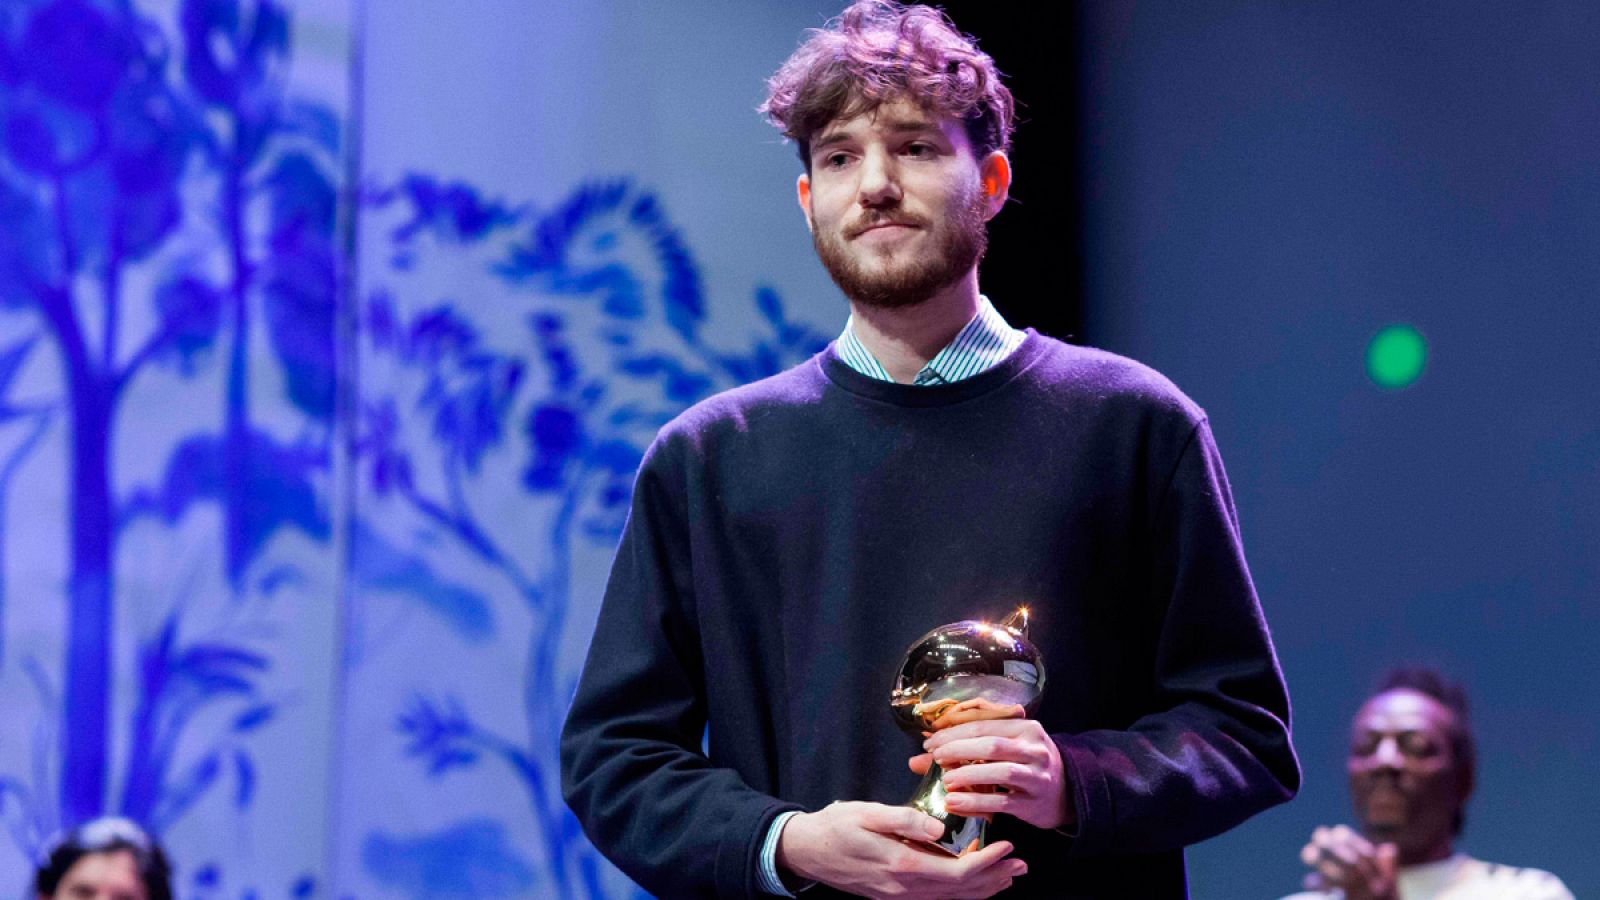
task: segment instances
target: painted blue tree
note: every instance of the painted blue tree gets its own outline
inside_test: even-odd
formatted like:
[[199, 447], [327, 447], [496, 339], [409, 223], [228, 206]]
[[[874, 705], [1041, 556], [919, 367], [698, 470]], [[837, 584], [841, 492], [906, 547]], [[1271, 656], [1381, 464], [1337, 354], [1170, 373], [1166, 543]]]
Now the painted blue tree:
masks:
[[[223, 434], [192, 439], [174, 454], [162, 510], [170, 519], [201, 498], [223, 505], [226, 571], [237, 592], [247, 567], [275, 531], [289, 525], [322, 540], [330, 535], [325, 504], [312, 485], [317, 473], [328, 470], [335, 389], [334, 321], [337, 289], [335, 176], [341, 129], [332, 111], [286, 96], [283, 73], [290, 59], [290, 19], [284, 7], [270, 0], [183, 0], [184, 78], [207, 124], [200, 137], [209, 167], [220, 176], [219, 230], [227, 246], [228, 276], [221, 290], [190, 281], [188, 289], [210, 295], [195, 299], [212, 331], [224, 320], [229, 328]], [[289, 400], [306, 416], [310, 431], [288, 446], [252, 424], [249, 404], [252, 333], [257, 320], [263, 318], [271, 350], [279, 358]], [[265, 240], [246, 225], [255, 207], [265, 207]]]
[[[5, 6], [0, 13], [0, 119], [5, 125], [0, 181], [0, 302], [7, 310], [35, 312], [59, 359], [70, 429], [68, 579], [63, 689], [58, 697], [42, 675], [35, 677], [43, 701], [59, 710], [57, 797], [49, 803], [41, 774], [30, 791], [14, 779], [6, 785], [30, 807], [20, 834], [39, 835], [115, 808], [161, 830], [231, 770], [241, 805], [248, 804], [254, 778], [251, 760], [240, 748], [208, 747], [181, 767], [175, 748], [198, 712], [223, 701], [239, 706], [232, 733], [245, 734], [272, 720], [272, 708], [257, 697], [256, 680], [271, 664], [264, 654], [224, 638], [184, 639], [180, 603], [139, 646], [137, 695], [120, 798], [109, 796], [116, 554], [124, 528], [147, 515], [174, 521], [196, 499], [218, 499], [228, 511], [226, 570], [235, 581], [270, 532], [288, 523], [326, 540], [328, 516], [310, 489], [308, 472], [327, 466], [332, 391], [333, 191], [322, 160], [334, 151], [271, 151], [276, 146], [327, 148], [338, 143], [338, 122], [326, 111], [285, 102], [275, 68], [287, 55], [288, 21], [280, 6], [262, 1], [246, 13], [232, 0], [186, 0], [181, 11], [184, 82], [173, 82], [173, 46], [162, 24], [122, 1], [49, 0]], [[224, 435], [181, 442], [160, 488], [116, 496], [112, 449], [129, 386], [153, 365], [166, 365], [185, 379], [196, 375], [226, 325], [231, 332]], [[249, 426], [243, 358], [249, 334], [248, 302], [255, 296], [266, 308], [272, 345], [283, 362], [291, 399], [321, 430], [293, 447], [274, 444]], [[173, 240], [185, 227], [185, 194], [217, 182], [220, 233], [232, 269], [222, 288]], [[123, 334], [133, 299], [148, 299], [153, 326], [141, 334]], [[258, 243], [247, 221], [251, 202], [267, 210], [268, 239]], [[130, 272], [156, 270], [153, 290], [129, 290]]]
[[[408, 320], [397, 312], [394, 298], [381, 289], [370, 296], [363, 320], [363, 347], [427, 371], [426, 385], [415, 397], [364, 396], [362, 436], [357, 446], [374, 494], [402, 496], [413, 509], [502, 575], [533, 616], [522, 689], [525, 722], [519, 734], [480, 723], [458, 697], [419, 694], [400, 712], [397, 727], [434, 777], [493, 758], [510, 767], [527, 791], [555, 896], [605, 897], [599, 861], [556, 791], [559, 732], [574, 685], [556, 666], [572, 600], [573, 558], [579, 545], [612, 547], [624, 522], [635, 471], [657, 429], [688, 405], [716, 390], [777, 372], [821, 348], [823, 337], [787, 319], [776, 291], [758, 288], [755, 300], [768, 332], [735, 353], [717, 349], [702, 337], [707, 311], [699, 268], [654, 194], [623, 180], [585, 184], [541, 216], [484, 200], [470, 188], [415, 176], [374, 195], [374, 206], [404, 206], [405, 221], [390, 233], [395, 268], [408, 267], [419, 232], [460, 244], [479, 244], [510, 233], [514, 240], [490, 263], [506, 294], [525, 300], [528, 358], [485, 351], [463, 308], [427, 304]], [[463, 479], [471, 478], [485, 450], [506, 440], [513, 411], [519, 411], [526, 456], [521, 481], [529, 505], [543, 510], [543, 546], [537, 571], [524, 571], [464, 501]], [[396, 418], [409, 412], [430, 417], [432, 447], [408, 446], [397, 439]], [[447, 497], [433, 499], [418, 492], [416, 472], [425, 459], [442, 470]]]

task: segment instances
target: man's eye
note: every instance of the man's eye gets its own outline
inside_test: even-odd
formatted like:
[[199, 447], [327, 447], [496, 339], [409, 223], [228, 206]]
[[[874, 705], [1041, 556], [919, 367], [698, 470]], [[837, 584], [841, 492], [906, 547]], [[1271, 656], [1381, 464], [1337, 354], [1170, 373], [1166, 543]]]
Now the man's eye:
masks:
[[849, 158], [847, 154], [841, 153], [835, 153], [827, 156], [824, 161], [825, 165], [831, 168], [839, 168], [847, 164]]
[[905, 152], [910, 156], [914, 158], [924, 158], [934, 155], [934, 149], [931, 145], [923, 143], [916, 143], [908, 146]]
[[1401, 748], [1407, 755], [1415, 757], [1430, 757], [1438, 752], [1438, 746], [1430, 739], [1421, 735], [1408, 735], [1401, 741]]

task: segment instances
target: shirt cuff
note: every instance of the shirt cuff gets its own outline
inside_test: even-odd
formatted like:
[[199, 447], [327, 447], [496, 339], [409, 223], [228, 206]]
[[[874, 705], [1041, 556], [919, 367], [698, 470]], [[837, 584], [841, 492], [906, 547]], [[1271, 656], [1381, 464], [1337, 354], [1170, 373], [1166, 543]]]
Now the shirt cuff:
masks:
[[778, 872], [776, 857], [779, 840], [783, 828], [790, 818], [800, 814], [799, 810], [790, 810], [777, 816], [770, 827], [760, 852], [759, 865], [759, 876], [762, 890], [770, 894], [786, 897], [794, 896], [784, 884]]

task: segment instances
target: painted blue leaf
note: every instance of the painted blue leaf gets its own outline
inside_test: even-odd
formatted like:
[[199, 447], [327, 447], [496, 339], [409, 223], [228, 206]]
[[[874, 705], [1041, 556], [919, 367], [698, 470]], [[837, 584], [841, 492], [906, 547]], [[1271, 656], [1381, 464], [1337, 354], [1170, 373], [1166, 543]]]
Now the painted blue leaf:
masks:
[[71, 155], [64, 145], [70, 136], [59, 132], [46, 117], [43, 110], [13, 107], [4, 120], [4, 146], [9, 159], [25, 170], [48, 176], [63, 169]]
[[[258, 90], [269, 75], [270, 56], [282, 56], [287, 47], [288, 36], [287, 17], [277, 4], [264, 0], [256, 2], [249, 34], [240, 34], [241, 20], [238, 0], [184, 0], [180, 21], [185, 43], [184, 70], [187, 80], [196, 93], [213, 104], [229, 107], [238, 107], [245, 96]], [[217, 51], [225, 46], [234, 66], [226, 68]]]
[[221, 494], [221, 465], [217, 439], [208, 435], [188, 439], [177, 446], [169, 459], [156, 510], [169, 524], [175, 523], [194, 503], [204, 499], [218, 499]]
[[139, 77], [127, 81], [116, 91], [108, 107], [92, 117], [57, 106], [40, 111], [55, 153], [72, 159], [71, 177], [64, 181], [67, 219], [79, 269], [98, 272], [147, 257], [160, 247], [180, 223], [182, 210], [178, 187], [200, 125], [156, 74], [163, 64], [159, 45], [148, 46], [153, 58], [142, 59]]
[[400, 347], [402, 330], [393, 295], [385, 290], [378, 290], [369, 296], [361, 326], [377, 351], [384, 352], [396, 352]]
[[474, 644], [481, 644], [492, 638], [496, 628], [490, 604], [481, 594], [462, 585], [447, 581], [440, 576], [422, 559], [389, 542], [364, 522], [357, 519], [352, 527], [350, 575], [358, 590], [379, 591], [406, 598], [437, 618], [463, 639]]
[[[134, 261], [147, 257], [160, 247], [181, 222], [182, 208], [176, 184], [172, 184], [163, 189], [139, 194], [124, 194], [118, 197], [121, 215], [108, 221], [116, 225], [115, 239], [104, 253], [113, 263]], [[83, 219], [83, 215], [75, 206], [75, 215]]]
[[429, 768], [429, 774], [435, 777], [440, 776], [450, 769], [469, 767], [476, 763], [478, 756], [476, 750], [466, 749], [453, 749], [436, 754], [433, 758]]
[[444, 900], [532, 896], [536, 871], [508, 839], [502, 823], [488, 819], [472, 819], [439, 831], [416, 836], [403, 836], [383, 831], [371, 831], [362, 843], [361, 857], [363, 868], [379, 885], [416, 900]]
[[270, 721], [276, 713], [276, 708], [273, 704], [263, 703], [252, 706], [235, 718], [231, 729], [237, 733], [247, 733], [255, 730]]
[[629, 189], [627, 181], [585, 183], [573, 192], [566, 200], [540, 219], [534, 227], [530, 243], [513, 249], [510, 256], [496, 269], [502, 276], [514, 281], [538, 275], [546, 276], [557, 275], [568, 270], [568, 250], [587, 222], [618, 210]]
[[340, 117], [331, 109], [325, 106], [294, 98], [288, 102], [279, 127], [285, 131], [305, 136], [331, 156], [339, 154], [342, 141], [342, 123]]
[[276, 234], [270, 244], [271, 254], [265, 265], [266, 324], [271, 346], [281, 363], [290, 401], [307, 414], [323, 420], [332, 418], [336, 375], [335, 320], [337, 278], [334, 248], [327, 237], [309, 230], [290, 229]]
[[758, 373], [763, 377], [775, 374], [782, 370], [783, 366], [777, 351], [768, 342], [757, 342], [753, 355]]
[[413, 319], [408, 330], [406, 343], [408, 360], [434, 367], [448, 357], [472, 352], [478, 341], [478, 335], [473, 325], [448, 305], [444, 305], [418, 313]]
[[204, 757], [201, 761], [190, 768], [178, 781], [165, 786], [151, 820], [152, 830], [157, 832], [176, 819], [212, 787], [220, 774], [221, 764], [220, 756], [216, 751]]
[[6, 224], [0, 228], [0, 307], [17, 308], [35, 302], [37, 288], [57, 280], [54, 263], [54, 239], [47, 214], [33, 193], [17, 190], [0, 172], [0, 220]]
[[470, 185], [460, 182], [442, 182], [434, 176], [410, 172], [401, 182], [397, 192], [405, 197], [412, 213], [411, 218], [393, 229], [390, 239], [403, 244], [424, 231], [446, 240], [468, 242], [479, 240], [497, 229], [514, 224], [520, 216], [519, 212], [498, 201], [483, 197]]
[[591, 286], [604, 297], [600, 308], [609, 316], [626, 320], [642, 319], [646, 312], [642, 284], [623, 266], [613, 266], [600, 271], [578, 283], [587, 286]]
[[664, 388], [668, 398], [673, 401], [685, 405], [691, 404], [705, 397], [710, 391], [712, 383], [709, 377], [696, 373], [679, 370], [670, 373], [665, 383]]
[[631, 498], [631, 484], [625, 480], [613, 480], [606, 485], [600, 495], [599, 501], [603, 508], [610, 509], [619, 509], [627, 506]]
[[466, 352], [467, 346], [456, 346], [437, 361], [427, 385], [418, 402], [418, 408], [433, 415], [432, 435], [438, 444], [448, 449], [453, 457], [464, 461], [469, 472], [475, 471], [482, 454], [501, 440], [504, 430], [504, 420], [521, 385], [524, 368], [521, 360], [483, 352]]
[[[131, 198], [170, 190], [181, 180], [190, 153], [209, 139], [197, 111], [176, 94], [169, 85], [152, 70], [148, 70], [141, 78], [118, 92], [108, 113], [111, 162], [114, 184], [119, 192]], [[146, 65], [160, 62], [151, 58]]]
[[161, 628], [153, 638], [141, 645], [140, 656], [141, 689], [146, 696], [154, 697], [162, 695], [167, 677], [171, 669], [175, 649], [178, 620], [176, 611], [167, 615]]
[[524, 483], [531, 491], [551, 491], [561, 488], [568, 462], [585, 443], [583, 422], [574, 410], [562, 404], [547, 403], [533, 409], [527, 418], [526, 432], [534, 455], [523, 476]]
[[316, 882], [313, 875], [306, 873], [297, 879], [291, 888], [291, 896], [295, 898], [306, 898], [311, 896], [315, 893], [316, 887]]
[[642, 458], [642, 450], [624, 441], [612, 439], [601, 443], [588, 455], [588, 462], [595, 467], [617, 474], [631, 476], [637, 469]]
[[154, 294], [154, 301], [159, 319], [159, 355], [176, 363], [183, 375], [193, 374], [196, 357], [211, 347], [221, 327], [222, 313], [222, 296], [216, 288], [192, 275], [184, 274], [158, 287]]
[[559, 315], [547, 312], [530, 315], [529, 322], [542, 353], [553, 392], [559, 394], [569, 390], [579, 377], [579, 369], [574, 355], [563, 334], [563, 321]]
[[600, 379], [596, 379], [586, 383], [578, 392], [578, 408], [586, 410], [595, 409], [606, 394], [606, 382]]
[[765, 319], [775, 327], [781, 326], [786, 322], [781, 298], [777, 291], [770, 286], [762, 285], [755, 289], [755, 301], [758, 310]]
[[742, 384], [757, 380], [757, 376], [753, 367], [741, 358], [731, 356], [723, 359], [721, 364], [735, 382]]
[[[292, 526], [314, 539], [327, 540], [331, 529], [317, 483], [330, 463], [327, 449], [322, 447], [281, 445], [275, 437], [253, 430], [242, 437], [246, 482], [243, 493], [248, 499], [243, 518], [245, 556], [239, 563], [241, 567], [255, 558], [268, 539], [283, 528]], [[150, 507], [170, 523], [178, 521], [196, 502], [223, 500], [222, 479], [223, 440], [208, 434], [186, 439], [175, 448], [169, 460], [161, 490], [152, 498], [144, 498], [139, 507]]]
[[636, 200], [629, 212], [630, 222], [645, 233], [652, 245], [664, 276], [662, 289], [666, 320], [669, 326], [688, 340], [694, 342], [696, 328], [705, 315], [705, 304], [699, 271], [688, 248], [668, 219], [655, 195], [645, 194]]
[[411, 462], [406, 456], [396, 453], [385, 453], [375, 458], [372, 475], [373, 488], [376, 495], [383, 496], [392, 491], [408, 492], [414, 484]]
[[234, 800], [235, 808], [241, 811], [249, 807], [253, 799], [257, 780], [254, 766], [248, 755], [243, 750], [236, 750], [233, 754], [233, 760], [236, 785]]
[[104, 106], [121, 86], [137, 53], [136, 31], [127, 21], [114, 21], [102, 10], [83, 0], [56, 0], [37, 9], [23, 32], [18, 55], [29, 81], [43, 94], [60, 103], [86, 110], [94, 110]]
[[193, 882], [197, 888], [208, 889], [216, 888], [220, 884], [221, 878], [220, 870], [216, 862], [208, 862], [194, 871]]
[[326, 238], [333, 234], [337, 208], [336, 193], [330, 178], [310, 156], [297, 152], [284, 154], [275, 163], [265, 181], [270, 197], [270, 230], [275, 239], [284, 239], [292, 233], [305, 233]]
[[202, 695], [236, 694], [249, 695], [255, 692], [255, 675], [270, 668], [270, 660], [262, 655], [237, 646], [213, 643], [192, 645], [184, 649], [171, 664], [173, 674], [182, 676], [185, 682], [200, 691]]
[[290, 585], [303, 585], [307, 582], [304, 573], [299, 567], [292, 564], [285, 564], [271, 567], [261, 574], [257, 581], [257, 587], [262, 596], [269, 596]]

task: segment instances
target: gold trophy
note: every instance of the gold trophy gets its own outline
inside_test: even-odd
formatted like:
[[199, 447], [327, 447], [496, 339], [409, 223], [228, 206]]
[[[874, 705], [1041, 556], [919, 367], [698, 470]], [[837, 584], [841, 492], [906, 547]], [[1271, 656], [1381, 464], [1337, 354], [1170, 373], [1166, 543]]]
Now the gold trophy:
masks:
[[[1029, 611], [1021, 606], [999, 624], [967, 620], [938, 627], [910, 645], [890, 694], [890, 707], [896, 723], [919, 742], [934, 729], [934, 721], [951, 711], [970, 711], [972, 718], [995, 718], [984, 714], [1020, 705], [1030, 718], [1035, 712], [1045, 684], [1045, 670], [1039, 649], [1027, 639]], [[934, 762], [908, 804], [944, 823], [944, 834], [932, 844], [954, 855], [984, 843], [987, 818], [954, 814], [946, 808], [942, 768]]]

